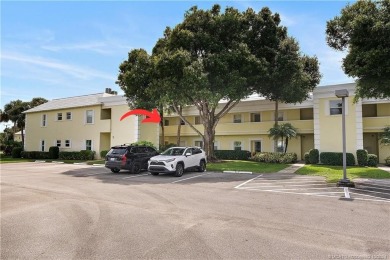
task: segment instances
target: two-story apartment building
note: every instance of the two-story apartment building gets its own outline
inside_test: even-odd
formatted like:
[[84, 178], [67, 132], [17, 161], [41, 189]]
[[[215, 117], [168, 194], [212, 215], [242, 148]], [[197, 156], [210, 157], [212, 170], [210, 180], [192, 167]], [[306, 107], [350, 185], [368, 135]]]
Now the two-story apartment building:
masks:
[[[158, 124], [140, 124], [141, 117], [132, 116], [122, 121], [118, 119], [129, 110], [124, 97], [104, 93], [91, 95], [53, 100], [26, 112], [26, 150], [48, 150], [49, 146], [57, 145], [62, 150], [76, 150], [89, 149], [97, 151], [107, 150], [110, 146], [125, 143], [129, 143], [141, 140], [149, 140], [158, 146], [160, 135], [160, 129]], [[390, 147], [380, 146], [379, 141], [379, 133], [383, 131], [384, 126], [390, 126], [390, 100], [363, 100], [353, 103], [355, 83], [320, 87], [316, 88], [309, 99], [301, 103], [295, 104], [280, 104], [278, 116], [281, 122], [288, 122], [298, 129], [299, 136], [289, 141], [288, 152], [296, 152], [299, 159], [303, 158], [303, 154], [313, 148], [318, 148], [320, 152], [331, 151], [335, 152], [342, 151], [341, 117], [340, 98], [335, 97], [335, 90], [346, 88], [349, 92], [349, 96], [346, 100], [347, 151], [355, 154], [357, 149], [366, 149], [371, 153], [377, 154], [381, 163], [390, 155]], [[252, 97], [242, 101], [221, 119], [216, 129], [215, 148], [227, 150], [237, 149], [248, 150], [254, 152], [274, 151], [274, 142], [268, 135], [268, 130], [274, 125], [274, 110], [275, 104], [261, 97]], [[202, 138], [190, 127], [174, 114], [164, 116], [165, 134], [164, 143], [176, 143], [178, 125], [181, 125], [181, 145], [189, 145], [203, 146]], [[186, 107], [183, 111], [186, 119], [194, 125], [199, 131], [203, 133], [203, 126], [196, 107]]]
[[119, 119], [122, 115], [129, 110], [125, 98], [107, 93], [100, 93], [98, 94], [86, 95], [52, 100], [46, 103], [26, 111], [26, 131], [25, 150], [30, 151], [48, 151], [50, 146], [58, 146], [61, 151], [69, 151], [94, 150], [99, 157], [99, 152], [103, 150], [109, 150], [112, 145], [131, 143], [141, 140], [149, 140], [157, 144], [158, 142], [158, 125], [142, 125], [139, 123], [141, 119], [135, 116], [121, 121]]

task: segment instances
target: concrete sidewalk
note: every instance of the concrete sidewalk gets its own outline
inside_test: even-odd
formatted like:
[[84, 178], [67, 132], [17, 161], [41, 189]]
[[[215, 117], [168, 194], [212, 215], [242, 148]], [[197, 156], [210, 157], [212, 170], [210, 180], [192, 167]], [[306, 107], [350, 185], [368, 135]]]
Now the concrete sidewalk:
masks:
[[297, 170], [305, 165], [304, 163], [296, 163], [280, 171], [278, 171], [278, 173], [289, 174], [294, 174]]

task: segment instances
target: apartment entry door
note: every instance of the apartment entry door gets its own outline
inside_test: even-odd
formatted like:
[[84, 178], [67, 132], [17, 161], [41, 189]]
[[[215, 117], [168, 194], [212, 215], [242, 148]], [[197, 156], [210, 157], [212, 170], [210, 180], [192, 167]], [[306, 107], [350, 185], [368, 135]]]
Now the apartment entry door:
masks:
[[304, 134], [300, 136], [301, 138], [301, 158], [303, 161], [304, 157], [304, 154], [312, 149], [314, 149], [314, 134]]
[[251, 142], [251, 152], [254, 153], [261, 152], [261, 141], [259, 140], [254, 140], [252, 141]]

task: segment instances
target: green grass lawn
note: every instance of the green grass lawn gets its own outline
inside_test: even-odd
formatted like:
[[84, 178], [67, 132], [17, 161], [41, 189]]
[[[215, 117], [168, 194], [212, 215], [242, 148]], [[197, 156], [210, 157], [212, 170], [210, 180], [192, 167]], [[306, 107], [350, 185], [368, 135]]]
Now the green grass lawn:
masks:
[[[336, 166], [314, 165], [306, 165], [301, 168], [294, 173], [304, 175], [309, 175], [322, 176], [326, 177], [327, 182], [332, 182], [332, 183], [336, 182], [341, 179], [342, 179], [343, 175], [343, 166]], [[390, 177], [390, 173], [386, 171], [373, 167], [369, 167], [347, 166], [347, 177], [351, 180], [358, 178], [386, 179]]]
[[220, 172], [225, 171], [247, 171], [257, 173], [270, 173], [279, 171], [289, 166], [288, 164], [276, 164], [256, 162], [252, 161], [232, 160], [225, 160], [225, 161], [213, 163], [208, 163], [207, 166], [207, 171], [216, 171]]
[[6, 163], [10, 163], [27, 162], [32, 162], [36, 160], [32, 159], [26, 159], [16, 158], [1, 156], [0, 159], [0, 164]]

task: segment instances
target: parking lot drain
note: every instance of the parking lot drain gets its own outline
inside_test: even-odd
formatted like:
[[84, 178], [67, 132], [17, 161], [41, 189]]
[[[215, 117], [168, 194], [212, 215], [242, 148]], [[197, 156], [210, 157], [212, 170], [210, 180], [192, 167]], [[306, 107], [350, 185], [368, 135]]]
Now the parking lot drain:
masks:
[[252, 172], [244, 171], [223, 171], [223, 173], [237, 173], [250, 174], [254, 174]]

